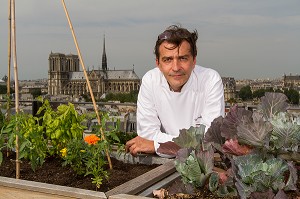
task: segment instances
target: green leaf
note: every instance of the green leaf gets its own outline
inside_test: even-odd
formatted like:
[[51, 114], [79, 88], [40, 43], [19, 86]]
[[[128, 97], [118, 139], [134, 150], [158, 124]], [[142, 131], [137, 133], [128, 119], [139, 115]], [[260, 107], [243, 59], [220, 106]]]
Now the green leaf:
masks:
[[294, 151], [298, 152], [297, 151], [299, 144], [298, 136], [299, 136], [300, 129], [300, 125], [299, 125], [292, 120], [292, 116], [287, 113], [280, 113], [275, 116], [270, 121], [273, 126], [271, 141], [274, 145], [276, 149], [278, 149], [284, 147], [285, 150]]
[[182, 148], [189, 148], [191, 147], [195, 149], [199, 147], [202, 143], [205, 131], [205, 126], [201, 124], [200, 127], [191, 127], [187, 130], [188, 129], [184, 129], [180, 130], [180, 133], [178, 137], [177, 138], [173, 138], [173, 141]]
[[205, 134], [204, 141], [204, 143], [209, 143], [213, 145], [218, 151], [222, 151], [221, 147], [225, 142], [225, 138], [221, 136], [221, 127], [223, 123], [223, 119], [222, 116], [218, 116], [220, 117], [214, 119], [210, 126]]
[[212, 192], [216, 191], [218, 187], [219, 181], [219, 175], [217, 173], [213, 172], [210, 176], [209, 181], [209, 190]]
[[237, 133], [239, 142], [242, 143], [257, 147], [262, 147], [265, 145], [266, 139], [270, 137], [272, 129], [272, 127], [271, 123], [264, 121], [264, 120], [261, 114], [257, 112], [253, 112], [253, 121], [250, 121], [246, 118], [242, 118], [242, 123], [239, 124], [237, 128], [238, 132]]
[[175, 161], [175, 165], [176, 169], [181, 175], [183, 182], [191, 184], [196, 187], [200, 187], [204, 186], [207, 179], [210, 175], [212, 171], [213, 165], [212, 160], [213, 162], [213, 155], [210, 154], [212, 153], [213, 154], [213, 150], [207, 151], [202, 151], [195, 153], [195, 149], [190, 152], [190, 150], [186, 148], [182, 149], [180, 149], [177, 154]]
[[1, 151], [0, 152], [0, 166], [2, 163], [3, 159], [3, 155]]
[[236, 184], [240, 196], [244, 196], [248, 197], [252, 192], [264, 192], [271, 188], [275, 192], [284, 188], [286, 185], [284, 181], [284, 173], [288, 170], [288, 166], [286, 162], [279, 158], [275, 158], [271, 156], [266, 158], [266, 161], [261, 155], [257, 154], [248, 154], [250, 155], [238, 156], [233, 158], [233, 162], [236, 167], [237, 165], [237, 170], [233, 169], [235, 173], [237, 183]]
[[264, 97], [261, 98], [261, 104], [258, 108], [259, 111], [262, 111], [265, 117], [265, 118], [270, 119], [275, 115], [279, 113], [280, 112], [285, 112], [288, 105], [286, 101], [289, 99], [282, 93], [274, 93], [266, 92]]

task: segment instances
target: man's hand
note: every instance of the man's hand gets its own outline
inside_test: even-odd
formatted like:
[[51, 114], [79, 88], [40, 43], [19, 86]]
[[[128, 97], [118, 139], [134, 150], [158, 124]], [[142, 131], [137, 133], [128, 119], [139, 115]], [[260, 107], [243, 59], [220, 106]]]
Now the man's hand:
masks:
[[136, 137], [130, 140], [126, 143], [126, 152], [130, 152], [132, 154], [130, 155], [136, 156], [138, 152], [148, 153], [150, 154], [155, 153], [154, 142], [155, 141], [145, 139], [139, 136]]

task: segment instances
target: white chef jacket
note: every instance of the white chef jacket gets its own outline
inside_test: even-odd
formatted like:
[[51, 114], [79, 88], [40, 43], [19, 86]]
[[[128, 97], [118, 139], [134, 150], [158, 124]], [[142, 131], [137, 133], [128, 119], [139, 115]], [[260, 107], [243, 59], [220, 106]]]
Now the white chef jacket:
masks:
[[222, 80], [220, 76], [215, 70], [196, 65], [185, 85], [182, 87], [181, 92], [175, 92], [171, 91], [168, 83], [162, 72], [157, 67], [149, 71], [143, 76], [137, 103], [137, 134], [142, 137], [149, 140], [154, 140], [155, 152], [159, 146], [159, 143], [163, 143], [171, 140], [179, 135], [179, 130], [183, 129], [187, 129], [193, 126], [195, 127], [201, 124], [205, 125], [207, 129], [215, 118], [219, 116], [224, 116], [224, 93]]

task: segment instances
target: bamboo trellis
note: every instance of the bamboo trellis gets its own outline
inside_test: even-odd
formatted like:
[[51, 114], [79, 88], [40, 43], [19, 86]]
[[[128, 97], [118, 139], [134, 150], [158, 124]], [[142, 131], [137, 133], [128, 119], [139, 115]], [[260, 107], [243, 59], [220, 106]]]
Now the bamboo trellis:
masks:
[[[11, 63], [11, 0], [8, 0], [8, 68], [7, 85], [7, 98], [10, 99], [10, 79], [11, 73], [10, 75]], [[9, 122], [10, 118], [10, 100], [8, 100], [7, 105], [7, 119]]]
[[[77, 51], [79, 57], [80, 63], [82, 67], [86, 80], [91, 97], [93, 104], [94, 109], [96, 113], [98, 123], [100, 126], [101, 122], [100, 115], [99, 115], [93, 92], [90, 83], [83, 60], [80, 49], [78, 45], [78, 44], [74, 30], [68, 13], [64, 0], [61, 0], [66, 16], [68, 21], [69, 25], [73, 38]], [[110, 169], [112, 169], [112, 164], [108, 150], [107, 148], [106, 150], [106, 154], [108, 161]], [[103, 131], [103, 127], [101, 127], [100, 130], [101, 135], [103, 140], [105, 140], [106, 139]]]
[[[19, 112], [19, 93], [18, 74], [17, 60], [16, 41], [16, 32], [15, 13], [15, 0], [11, 0], [10, 9], [11, 7], [11, 29], [12, 47], [13, 60], [14, 72], [15, 91], [15, 106], [16, 114], [20, 113]], [[19, 151], [19, 138], [17, 134], [16, 136], [16, 178], [19, 179], [20, 175], [20, 170]], [[18, 131], [18, 127], [15, 128], [17, 128], [16, 131]]]

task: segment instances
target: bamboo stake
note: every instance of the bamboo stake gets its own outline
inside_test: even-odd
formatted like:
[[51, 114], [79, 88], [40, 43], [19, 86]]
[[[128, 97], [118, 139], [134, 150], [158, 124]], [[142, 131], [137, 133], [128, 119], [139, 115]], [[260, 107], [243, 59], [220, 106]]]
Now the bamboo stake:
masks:
[[11, 73], [10, 75], [11, 63], [11, 0], [8, 0], [8, 22], [9, 20], [8, 27], [8, 71], [7, 88], [7, 96], [9, 100], [8, 99], [7, 106], [7, 116], [6, 120], [9, 121], [10, 119], [10, 79]]
[[[6, 84], [7, 82], [7, 114], [6, 121], [9, 121], [10, 119], [10, 101], [11, 103], [10, 96], [10, 79], [11, 73], [10, 75], [11, 63], [11, 0], [8, 0], [8, 78]], [[6, 154], [8, 158], [9, 155], [9, 149], [7, 145], [7, 149]]]
[[[93, 103], [94, 109], [95, 110], [99, 126], [101, 123], [100, 116], [98, 112], [97, 107], [92, 89], [90, 83], [86, 70], [81, 54], [77, 41], [75, 33], [70, 19], [69, 16], [64, 0], [61, 0], [61, 1], [63, 5], [66, 16], [69, 24], [70, 30], [71, 30], [74, 41], [78, 54], [81, 65], [83, 69], [84, 74], [87, 82], [88, 87], [91, 97]], [[107, 148], [106, 150], [106, 154], [109, 164], [110, 169], [112, 169], [112, 164], [108, 150]], [[103, 140], [105, 140], [105, 136], [102, 128], [101, 126], [100, 131], [101, 135]]]
[[[12, 3], [11, 7], [12, 21], [12, 35], [13, 59], [14, 69], [15, 87], [15, 104], [16, 114], [20, 113], [19, 112], [19, 92], [18, 77], [17, 62], [16, 43], [16, 34], [15, 15], [15, 0], [12, 0], [11, 3]], [[16, 136], [16, 179], [19, 179], [20, 175], [20, 170], [19, 153], [19, 139], [17, 134]], [[17, 131], [19, 130], [17, 129], [16, 129]]]

